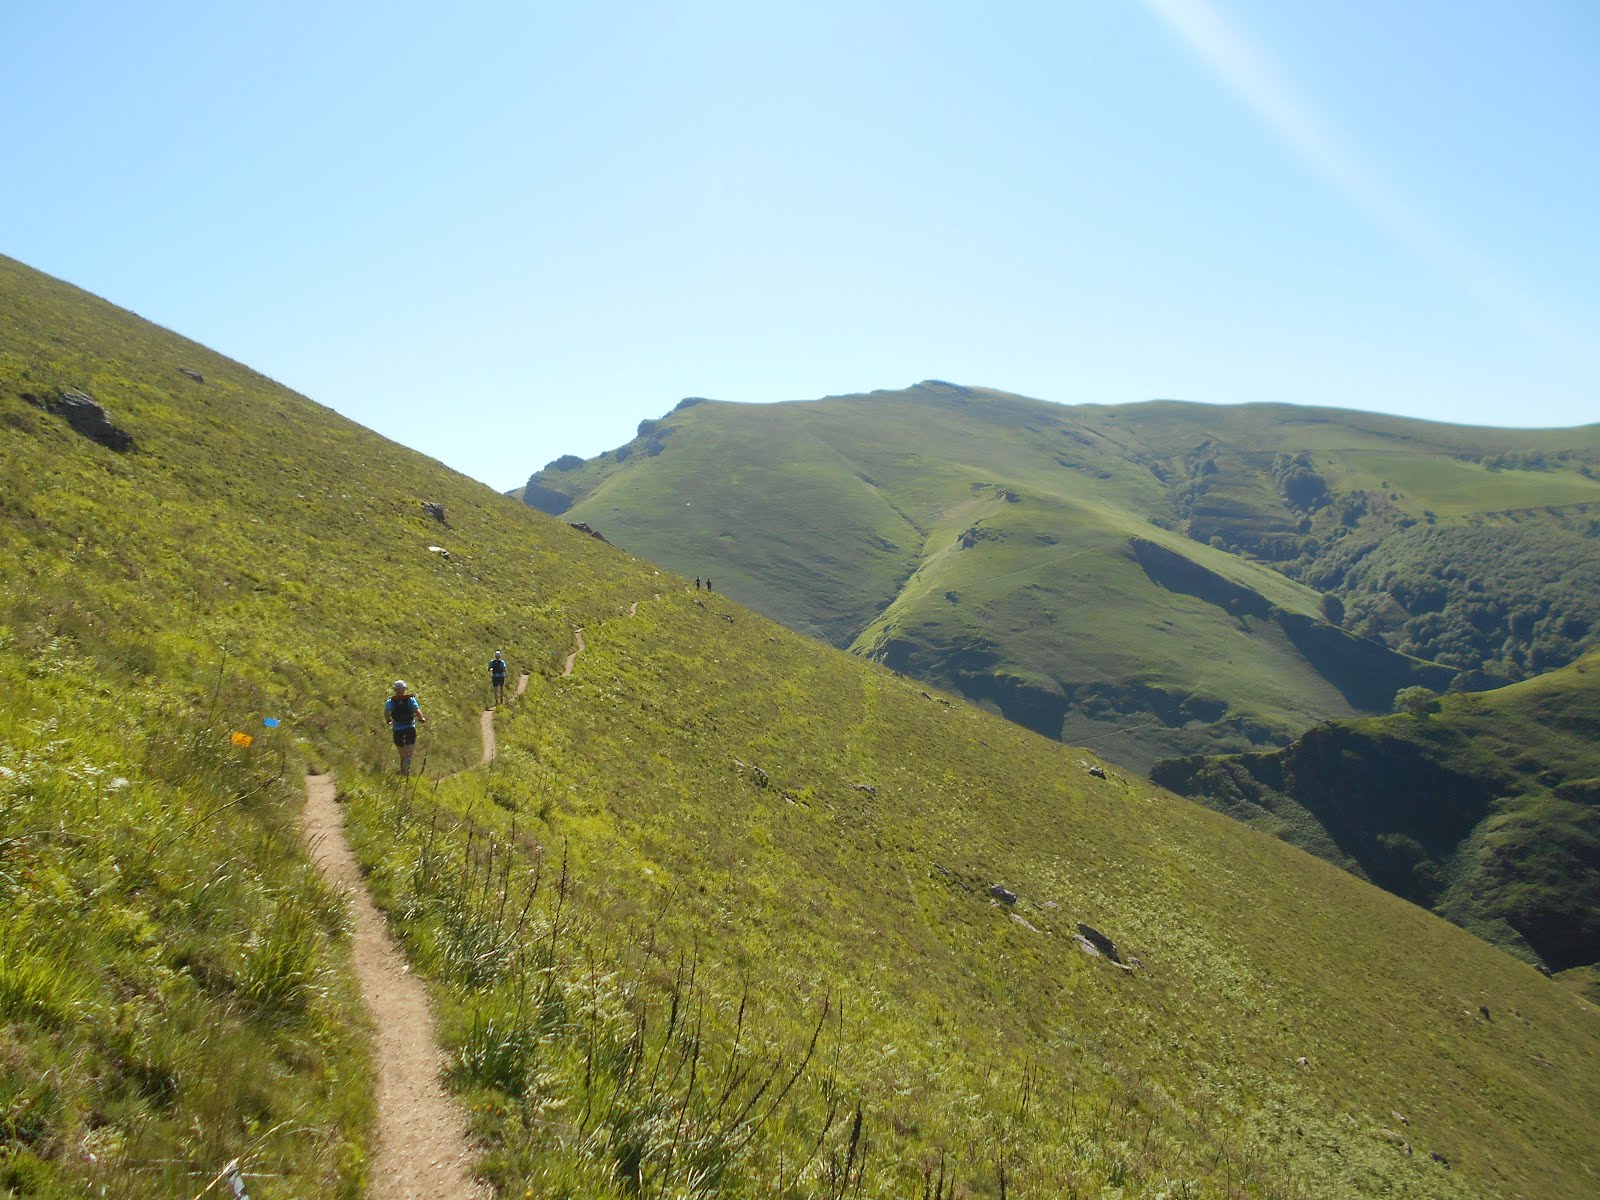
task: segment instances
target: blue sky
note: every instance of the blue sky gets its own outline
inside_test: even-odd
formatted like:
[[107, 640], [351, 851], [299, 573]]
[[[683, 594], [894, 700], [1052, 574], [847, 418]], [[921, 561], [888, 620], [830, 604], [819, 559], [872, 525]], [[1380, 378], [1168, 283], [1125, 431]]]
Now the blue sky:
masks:
[[763, 402], [903, 386], [930, 376], [1074, 403], [1176, 399], [1330, 404], [1481, 424], [1568, 425], [1600, 420], [1600, 3], [1496, 0], [1057, 0], [1053, 3], [509, 3], [147, 3], [20, 0], [0, 6], [8, 70], [0, 111], [8, 171], [0, 197], [0, 251], [80, 285], [259, 369], [359, 421], [502, 489], [561, 453], [596, 454], [688, 395]]

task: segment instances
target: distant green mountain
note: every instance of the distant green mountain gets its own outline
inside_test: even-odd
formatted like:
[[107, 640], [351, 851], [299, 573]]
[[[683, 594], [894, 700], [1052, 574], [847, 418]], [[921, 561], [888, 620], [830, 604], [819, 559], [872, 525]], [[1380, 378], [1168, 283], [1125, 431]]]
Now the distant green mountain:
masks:
[[688, 574], [709, 574], [718, 588], [792, 627], [953, 690], [1036, 731], [1095, 748], [1139, 769], [1172, 755], [1280, 745], [1314, 722], [1387, 711], [1395, 691], [1410, 684], [1488, 686], [1569, 661], [1600, 637], [1600, 426], [1550, 432], [1473, 429], [1359, 413], [1278, 405], [1219, 407], [1177, 403], [1071, 407], [932, 381], [901, 391], [757, 407], [689, 399], [662, 419], [642, 422], [634, 441], [587, 462], [567, 455], [534, 474], [519, 495], [532, 506], [598, 527], [613, 541]]
[[[479, 1172], [507, 1197], [1128, 1196], [1590, 1200], [1600, 1136], [1600, 1015], [1591, 1003], [1475, 937], [1304, 852], [881, 668], [785, 630], [725, 598], [498, 495], [214, 353], [7, 259], [0, 262], [0, 1196], [194, 1197], [239, 1157], [253, 1197], [366, 1195], [371, 1040], [351, 977], [344, 901], [320, 883], [295, 830], [303, 766], [330, 768], [372, 892], [432, 995], [454, 1087], [469, 1109]], [[423, 780], [398, 781], [377, 706], [397, 675], [423, 698]], [[496, 647], [534, 675], [525, 695], [498, 714], [499, 758], [477, 765], [486, 655]], [[586, 647], [562, 676], [579, 625]]]
[[1440, 698], [1436, 711], [1317, 726], [1280, 752], [1180, 759], [1157, 764], [1151, 776], [1158, 783], [1275, 834], [1555, 970], [1600, 965], [1600, 652], [1592, 652], [1573, 665], [1500, 690]]

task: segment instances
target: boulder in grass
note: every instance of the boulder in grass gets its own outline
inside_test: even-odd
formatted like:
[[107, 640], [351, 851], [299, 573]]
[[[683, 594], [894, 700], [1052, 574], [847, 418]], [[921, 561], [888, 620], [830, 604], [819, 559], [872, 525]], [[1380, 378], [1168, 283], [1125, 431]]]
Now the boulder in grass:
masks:
[[1015, 905], [1018, 901], [1018, 895], [1001, 885], [995, 884], [989, 888], [989, 895], [1008, 906]]
[[102, 405], [86, 393], [71, 389], [61, 389], [56, 397], [42, 401], [30, 394], [23, 397], [53, 415], [61, 416], [76, 432], [105, 447], [119, 453], [126, 453], [134, 449], [134, 440], [131, 435], [113, 423]]
[[1123, 962], [1122, 958], [1114, 941], [1101, 932], [1085, 923], [1079, 922], [1077, 926], [1078, 933], [1083, 940], [1087, 942], [1100, 954], [1114, 962], [1119, 964]]

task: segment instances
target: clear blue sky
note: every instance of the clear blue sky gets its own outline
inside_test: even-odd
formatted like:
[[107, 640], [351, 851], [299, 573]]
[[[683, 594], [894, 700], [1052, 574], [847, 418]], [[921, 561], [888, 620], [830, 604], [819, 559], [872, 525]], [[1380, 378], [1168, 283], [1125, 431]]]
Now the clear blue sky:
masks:
[[687, 395], [760, 402], [899, 386], [931, 376], [1070, 402], [1278, 400], [1355, 407], [1475, 423], [1559, 426], [1600, 421], [1600, 10], [1597, 0], [1094, 0], [765, 4], [746, 0], [198, 3], [14, 0], [0, 5], [5, 62], [0, 249], [239, 359], [367, 425], [503, 489], [562, 452], [598, 453]]

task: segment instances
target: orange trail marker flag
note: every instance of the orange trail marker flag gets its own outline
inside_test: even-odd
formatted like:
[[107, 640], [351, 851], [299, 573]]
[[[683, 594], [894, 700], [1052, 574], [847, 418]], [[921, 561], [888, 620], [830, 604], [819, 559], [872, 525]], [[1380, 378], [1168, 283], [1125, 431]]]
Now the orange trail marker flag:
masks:
[[250, 746], [253, 741], [253, 737], [247, 733], [236, 731], [231, 736], [231, 740], [232, 744], [241, 748]]

